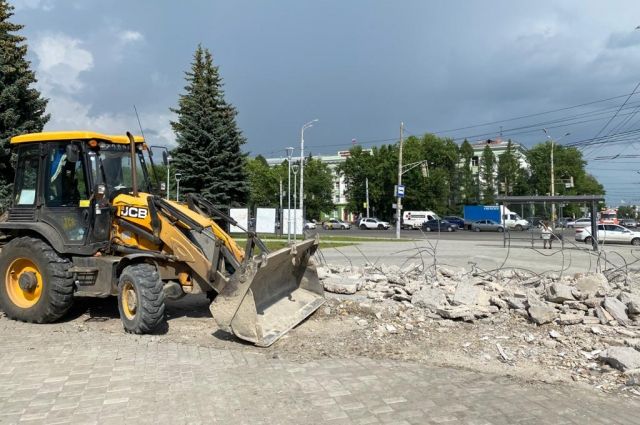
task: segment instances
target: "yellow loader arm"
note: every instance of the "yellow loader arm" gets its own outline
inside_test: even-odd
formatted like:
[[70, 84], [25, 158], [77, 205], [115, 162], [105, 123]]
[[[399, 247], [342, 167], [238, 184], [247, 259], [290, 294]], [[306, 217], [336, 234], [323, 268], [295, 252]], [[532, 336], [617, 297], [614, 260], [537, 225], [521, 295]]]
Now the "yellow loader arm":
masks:
[[[324, 303], [324, 292], [311, 257], [318, 247], [318, 240], [310, 239], [271, 253], [254, 232], [247, 232], [247, 243], [244, 251], [210, 216], [216, 216], [237, 225], [234, 220], [197, 195], [189, 196], [188, 206], [146, 194], [137, 195], [118, 195], [112, 204], [117, 208], [115, 228], [112, 239], [113, 243], [162, 253], [172, 260], [174, 270], [187, 269], [193, 273], [187, 279], [183, 270], [175, 278], [184, 286], [195, 283], [204, 291], [215, 290], [218, 295], [211, 304], [210, 309], [219, 327], [259, 346], [268, 346], [304, 319]], [[259, 257], [251, 255], [256, 246], [261, 250]], [[132, 218], [131, 208], [135, 209], [137, 216]], [[134, 233], [133, 238], [126, 238], [129, 233]], [[146, 208], [148, 213], [139, 213]]]

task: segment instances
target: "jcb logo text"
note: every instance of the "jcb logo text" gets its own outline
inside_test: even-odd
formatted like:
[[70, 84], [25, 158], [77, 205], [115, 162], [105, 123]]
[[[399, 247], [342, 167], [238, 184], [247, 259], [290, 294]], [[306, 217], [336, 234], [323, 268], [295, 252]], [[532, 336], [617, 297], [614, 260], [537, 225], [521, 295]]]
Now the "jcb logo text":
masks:
[[129, 217], [142, 219], [146, 218], [148, 214], [148, 210], [146, 208], [142, 208], [127, 206], [125, 206], [121, 208], [120, 216], [123, 217]]

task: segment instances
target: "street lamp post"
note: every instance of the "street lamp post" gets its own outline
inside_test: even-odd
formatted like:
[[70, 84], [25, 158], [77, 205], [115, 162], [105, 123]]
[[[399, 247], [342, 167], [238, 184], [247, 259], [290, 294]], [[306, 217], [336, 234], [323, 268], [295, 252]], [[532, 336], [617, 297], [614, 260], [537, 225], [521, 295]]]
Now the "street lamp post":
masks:
[[402, 182], [402, 164], [403, 142], [403, 137], [404, 125], [402, 121], [400, 124], [399, 157], [398, 170], [398, 179], [396, 191], [396, 238], [400, 240], [401, 234], [401, 227], [402, 207], [401, 202], [400, 189]]
[[180, 186], [179, 186], [181, 178], [181, 173], [176, 173], [174, 177], [175, 177], [176, 183], [176, 201], [179, 202], [179, 192]]
[[287, 154], [288, 170], [288, 184], [287, 195], [288, 199], [287, 226], [287, 234], [288, 238], [287, 240], [289, 245], [291, 242], [291, 161], [292, 155], [294, 148], [289, 146], [286, 150]]
[[300, 183], [300, 208], [302, 213], [303, 223], [305, 218], [304, 209], [304, 133], [305, 129], [312, 127], [314, 123], [320, 121], [317, 119], [308, 122], [303, 125], [301, 129], [300, 154], [300, 172], [301, 176]]
[[[554, 157], [554, 144], [563, 138], [571, 134], [570, 132], [567, 133], [560, 138], [554, 141], [555, 140], [551, 137], [546, 129], [543, 129], [544, 132], [551, 144], [550, 155], [550, 177], [551, 181], [550, 190], [550, 195], [555, 197], [555, 180]], [[551, 203], [551, 226], [553, 230], [555, 221], [555, 203]]]
[[296, 206], [297, 196], [296, 192], [297, 188], [297, 180], [298, 166], [299, 165], [295, 164], [292, 166], [292, 170], [294, 175], [294, 207], [293, 230], [293, 239], [294, 243], [296, 242], [297, 234], [297, 208]]

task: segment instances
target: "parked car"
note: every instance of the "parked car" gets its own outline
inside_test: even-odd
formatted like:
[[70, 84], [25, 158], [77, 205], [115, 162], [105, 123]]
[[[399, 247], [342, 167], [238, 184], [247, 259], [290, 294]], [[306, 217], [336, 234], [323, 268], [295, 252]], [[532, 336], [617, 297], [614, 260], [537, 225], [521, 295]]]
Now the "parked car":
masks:
[[586, 218], [581, 218], [576, 220], [567, 222], [567, 228], [575, 228], [590, 227], [591, 225], [591, 218], [585, 217]]
[[620, 219], [619, 224], [621, 225], [628, 228], [637, 228], [638, 226], [637, 220], [633, 219], [630, 218]]
[[316, 229], [316, 223], [311, 221], [307, 221], [305, 224], [304, 229]]
[[456, 231], [458, 225], [453, 223], [446, 220], [427, 220], [422, 225], [422, 230], [426, 232], [436, 231], [436, 232], [440, 231], [441, 232], [445, 231], [450, 232]]
[[487, 219], [483, 220], [474, 221], [471, 226], [471, 230], [478, 232], [483, 231], [491, 231], [504, 232], [504, 227], [499, 223], [492, 220]]
[[[605, 243], [610, 244], [608, 243], [630, 244], [636, 246], [640, 246], [640, 232], [632, 231], [622, 226], [613, 224], [597, 224], [597, 233], [598, 243], [602, 244]], [[591, 244], [593, 239], [590, 227], [585, 227], [576, 229], [575, 240]]]
[[378, 229], [382, 230], [385, 229], [389, 229], [390, 225], [388, 222], [380, 220], [376, 218], [362, 218], [359, 222], [358, 227], [363, 230], [372, 229]]
[[323, 223], [323, 228], [326, 230], [347, 230], [351, 228], [351, 224], [347, 223], [342, 220], [334, 218], [333, 218], [329, 220], [328, 220]]
[[458, 228], [463, 229], [464, 229], [464, 219], [456, 216], [447, 216], [443, 217], [443, 219], [451, 223], [455, 224]]

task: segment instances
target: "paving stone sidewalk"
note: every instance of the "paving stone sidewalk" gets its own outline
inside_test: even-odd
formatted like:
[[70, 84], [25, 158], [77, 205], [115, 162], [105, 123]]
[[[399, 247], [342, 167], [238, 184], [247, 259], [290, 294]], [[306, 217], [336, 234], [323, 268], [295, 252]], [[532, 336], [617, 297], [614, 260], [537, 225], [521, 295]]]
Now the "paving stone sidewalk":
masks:
[[329, 359], [299, 364], [243, 351], [241, 344], [236, 351], [157, 341], [158, 337], [94, 332], [68, 332], [52, 326], [23, 324], [0, 318], [0, 424], [111, 423], [166, 424], [370, 424], [374, 423], [397, 424], [632, 424], [640, 422], [640, 401], [608, 396], [567, 386], [527, 385], [504, 377], [446, 368], [430, 367], [414, 363], [365, 359]]

